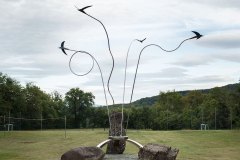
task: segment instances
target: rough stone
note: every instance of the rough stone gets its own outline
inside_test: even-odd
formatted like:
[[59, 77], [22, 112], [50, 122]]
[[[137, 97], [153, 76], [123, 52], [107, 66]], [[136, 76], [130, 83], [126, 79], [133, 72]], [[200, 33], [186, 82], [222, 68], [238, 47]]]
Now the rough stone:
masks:
[[[111, 127], [109, 131], [109, 136], [121, 136], [121, 129], [122, 113], [120, 112], [112, 112], [110, 116]], [[120, 140], [112, 140], [108, 143], [106, 153], [109, 154], [122, 154], [124, 152], [126, 145], [126, 140], [122, 139]], [[122, 136], [125, 136], [126, 134], [125, 130], [126, 129], [122, 128]]]
[[105, 154], [100, 148], [94, 147], [80, 147], [78, 148], [72, 149], [68, 151], [61, 156], [61, 160], [103, 160], [103, 159], [105, 155]]
[[140, 160], [176, 160], [177, 155], [179, 151], [178, 149], [169, 147], [164, 145], [158, 144], [148, 144], [139, 150], [138, 156]]

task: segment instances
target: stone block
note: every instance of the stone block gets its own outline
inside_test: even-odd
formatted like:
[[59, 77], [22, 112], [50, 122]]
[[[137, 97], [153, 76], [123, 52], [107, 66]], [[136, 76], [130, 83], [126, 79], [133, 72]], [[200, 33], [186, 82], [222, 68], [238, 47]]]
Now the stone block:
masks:
[[176, 160], [177, 155], [179, 151], [178, 149], [173, 149], [170, 147], [164, 145], [158, 144], [148, 144], [144, 146], [144, 147], [139, 150], [138, 156], [140, 160]]
[[94, 147], [80, 147], [78, 148], [72, 149], [68, 151], [61, 156], [61, 160], [103, 160], [103, 159], [105, 155], [105, 154], [100, 148]]

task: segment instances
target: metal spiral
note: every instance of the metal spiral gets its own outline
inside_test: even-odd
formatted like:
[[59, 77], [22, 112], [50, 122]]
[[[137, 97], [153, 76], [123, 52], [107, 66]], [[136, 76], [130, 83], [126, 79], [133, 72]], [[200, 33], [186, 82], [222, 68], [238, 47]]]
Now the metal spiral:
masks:
[[[85, 76], [91, 72], [94, 67], [94, 63], [96, 63], [100, 73], [103, 89], [104, 93], [105, 101], [107, 107], [108, 115], [109, 119], [108, 117], [110, 128], [111, 128], [110, 114], [109, 111], [108, 103], [106, 94], [105, 85], [103, 77], [102, 70], [98, 62], [93, 55], [88, 52], [84, 51], [80, 51], [69, 49], [64, 47], [64, 42], [62, 42], [62, 44], [60, 48], [61, 50], [62, 48], [63, 53], [67, 55], [65, 50], [71, 51], [74, 52], [71, 56], [69, 62], [69, 68], [72, 73], [77, 76]], [[78, 74], [73, 70], [71, 65], [72, 61], [72, 60], [76, 54], [79, 54], [77, 53], [84, 54], [85, 54], [91, 57], [92, 59], [92, 65], [89, 71], [83, 74]]]

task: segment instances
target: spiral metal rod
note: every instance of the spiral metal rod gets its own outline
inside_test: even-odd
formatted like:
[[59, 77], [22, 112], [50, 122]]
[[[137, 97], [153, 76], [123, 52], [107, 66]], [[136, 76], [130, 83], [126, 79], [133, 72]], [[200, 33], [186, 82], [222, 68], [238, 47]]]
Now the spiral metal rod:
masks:
[[[83, 74], [79, 74], [73, 71], [75, 70], [72, 69], [71, 62], [72, 64], [72, 60], [75, 54], [79, 52], [77, 51], [71, 56], [71, 57], [69, 61], [69, 68], [72, 73], [77, 76], [84, 76], [90, 73], [94, 67], [94, 63], [95, 59], [92, 55], [85, 53], [86, 54], [90, 56], [92, 60], [92, 65], [89, 71]], [[80, 53], [84, 53], [80, 51], [79, 51]]]
[[[84, 76], [90, 73], [92, 70], [94, 66], [94, 61], [97, 64], [101, 77], [102, 84], [105, 98], [105, 102], [107, 107], [108, 117], [110, 128], [111, 128], [110, 114], [109, 111], [108, 103], [106, 94], [105, 85], [103, 77], [102, 70], [98, 62], [93, 55], [85, 51], [79, 51], [66, 48], [62, 48], [65, 50], [73, 51], [75, 53], [73, 54], [72, 54], [70, 59], [69, 62], [69, 68], [72, 73], [77, 76]], [[77, 53], [85, 54], [91, 57], [93, 61], [91, 68], [89, 71], [83, 74], [77, 74], [77, 73], [73, 71], [72, 66], [71, 67], [72, 60]]]
[[180, 47], [184, 42], [189, 40], [193, 38], [189, 38], [184, 40], [174, 49], [172, 50], [167, 50], [156, 44], [150, 44], [145, 46], [141, 51], [139, 55], [139, 56], [136, 69], [134, 77], [134, 81], [132, 86], [132, 90], [131, 95], [130, 102], [131, 104], [132, 100], [135, 84], [137, 74], [140, 61], [141, 56], [143, 51], [147, 48], [151, 46], [155, 46], [166, 52], [173, 52], [180, 48]]
[[[192, 38], [188, 38], [182, 41], [176, 48], [171, 50], [167, 50], [156, 44], [149, 44], [144, 47], [143, 48], [140, 52], [138, 59], [137, 65], [134, 77], [134, 81], [133, 82], [131, 95], [129, 104], [131, 105], [134, 91], [136, 80], [138, 69], [140, 61], [141, 56], [143, 51], [147, 48], [151, 46], [155, 46], [166, 52], [173, 52], [180, 48], [183, 43], [194, 38], [197, 38], [195, 37], [190, 37]], [[128, 116], [127, 120], [126, 129], [127, 131], [129, 118], [129, 113], [128, 111]]]

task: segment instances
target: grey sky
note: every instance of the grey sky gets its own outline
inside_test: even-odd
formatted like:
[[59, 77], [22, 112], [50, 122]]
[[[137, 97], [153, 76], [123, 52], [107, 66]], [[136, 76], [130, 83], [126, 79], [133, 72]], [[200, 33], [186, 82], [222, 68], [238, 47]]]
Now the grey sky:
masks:
[[[136, 91], [133, 98], [135, 100], [143, 97], [155, 95], [160, 91], [208, 88], [238, 82], [240, 75], [240, 4], [239, 0], [173, 0], [169, 1], [163, 0], [130, 0], [115, 1], [109, 0], [84, 0], [80, 1], [72, 0], [0, 0], [0, 34], [1, 56], [0, 71], [14, 77], [23, 84], [33, 82], [49, 93], [56, 90], [63, 94], [73, 87], [78, 87], [86, 91], [92, 92], [96, 97], [95, 104], [104, 104], [104, 97], [98, 70], [94, 68], [90, 74], [84, 77], [77, 77], [71, 74], [68, 68], [68, 63], [70, 56], [65, 56], [58, 48], [61, 42], [65, 40], [66, 47], [91, 52], [96, 58], [102, 67], [105, 81], [106, 83], [111, 67], [111, 58], [108, 52], [106, 37], [103, 30], [99, 24], [76, 10], [75, 5], [81, 8], [87, 5], [94, 5], [86, 11], [101, 20], [106, 26], [110, 37], [112, 50], [116, 61], [116, 65], [111, 82], [111, 89], [117, 103], [121, 103], [122, 98], [125, 58], [128, 46], [134, 38], [147, 38], [144, 44], [134, 43], [129, 56], [129, 67], [128, 71], [126, 101], [128, 102], [138, 55], [141, 49], [147, 44], [156, 43], [167, 49], [171, 49], [177, 46], [183, 39], [194, 36], [191, 30], [196, 30], [205, 35], [202, 39], [189, 41], [184, 44], [180, 49], [172, 53], [165, 53], [154, 47], [146, 49], [143, 53], [136, 84]], [[78, 57], [74, 61], [79, 63], [74, 63], [74, 70], [83, 73], [89, 69], [89, 57]]]

